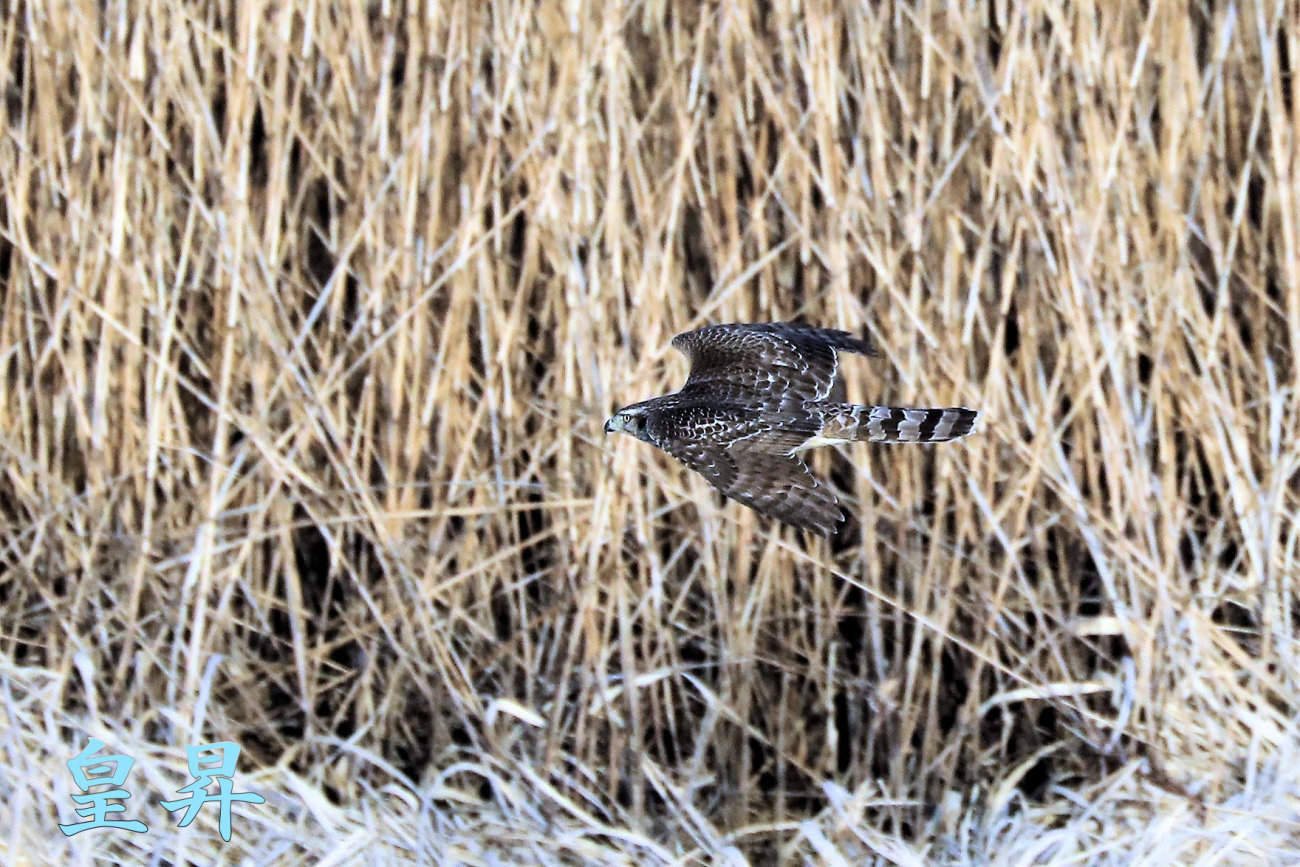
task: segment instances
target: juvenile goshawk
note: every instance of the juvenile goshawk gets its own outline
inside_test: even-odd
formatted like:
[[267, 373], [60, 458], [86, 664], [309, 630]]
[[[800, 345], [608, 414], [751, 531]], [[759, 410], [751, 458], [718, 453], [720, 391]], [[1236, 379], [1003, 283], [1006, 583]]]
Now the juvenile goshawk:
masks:
[[722, 493], [759, 512], [824, 535], [835, 532], [844, 516], [834, 495], [811, 475], [799, 453], [815, 446], [856, 441], [929, 443], [950, 440], [971, 433], [978, 412], [965, 408], [907, 408], [850, 404], [834, 399], [839, 351], [875, 355], [870, 345], [846, 332], [794, 323], [734, 324], [710, 325], [676, 336], [671, 343], [691, 362], [688, 380], [678, 392], [624, 407], [605, 423], [605, 432], [624, 431], [667, 452], [703, 476]]

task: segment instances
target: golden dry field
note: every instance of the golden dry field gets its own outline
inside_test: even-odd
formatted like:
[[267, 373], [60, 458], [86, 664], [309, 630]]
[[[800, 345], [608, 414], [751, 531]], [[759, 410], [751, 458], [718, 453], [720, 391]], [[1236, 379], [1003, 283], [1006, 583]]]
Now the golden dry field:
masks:
[[[457, 0], [407, 8], [400, 3], [1, 0], [0, 36], [0, 864], [1298, 864], [1300, 851], [1300, 1], [830, 0]], [[852, 444], [815, 455], [851, 517], [829, 540], [777, 524], [729, 500], [663, 452], [601, 428], [614, 408], [678, 388], [688, 368], [670, 338], [704, 323], [795, 319], [851, 330], [883, 350], [843, 364], [851, 400], [981, 409], [975, 435], [935, 447]], [[80, 820], [71, 761], [94, 738], [133, 761], [122, 816], [149, 829], [60, 832]], [[186, 828], [163, 804], [190, 782], [186, 747], [228, 741], [241, 747], [232, 786], [266, 801], [235, 804], [228, 843], [215, 799]]]

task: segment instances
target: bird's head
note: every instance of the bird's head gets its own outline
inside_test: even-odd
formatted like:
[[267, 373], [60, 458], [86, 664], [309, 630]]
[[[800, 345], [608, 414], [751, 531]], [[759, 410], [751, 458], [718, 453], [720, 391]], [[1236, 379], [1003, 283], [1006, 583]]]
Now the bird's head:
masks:
[[648, 441], [646, 426], [645, 409], [638, 404], [621, 409], [605, 422], [604, 429], [606, 434], [620, 431], [631, 435], [639, 439]]

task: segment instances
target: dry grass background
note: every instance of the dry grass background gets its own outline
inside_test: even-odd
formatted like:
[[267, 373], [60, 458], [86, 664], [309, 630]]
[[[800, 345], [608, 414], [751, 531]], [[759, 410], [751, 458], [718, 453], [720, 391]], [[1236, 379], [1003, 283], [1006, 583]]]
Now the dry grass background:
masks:
[[[517, 862], [1284, 863], [1300, 859], [1299, 499], [1300, 208], [1297, 204], [1300, 3], [828, 2], [450, 2], [433, 6], [7, 2], [1, 21], [0, 228], [0, 860], [189, 863]], [[686, 369], [668, 339], [704, 322], [798, 318], [870, 334], [885, 355], [849, 368], [850, 396], [983, 409], [977, 436], [935, 449], [856, 446], [818, 458], [857, 517], [830, 543], [776, 526], [717, 495], [664, 455], [600, 427], [615, 406], [678, 387]], [[212, 807], [187, 831], [157, 804], [187, 782], [183, 745], [228, 739], [243, 747], [235, 785], [268, 798], [236, 809], [232, 843], [221, 844]], [[57, 831], [75, 817], [68, 761], [91, 736], [136, 759], [128, 810], [150, 833]]]

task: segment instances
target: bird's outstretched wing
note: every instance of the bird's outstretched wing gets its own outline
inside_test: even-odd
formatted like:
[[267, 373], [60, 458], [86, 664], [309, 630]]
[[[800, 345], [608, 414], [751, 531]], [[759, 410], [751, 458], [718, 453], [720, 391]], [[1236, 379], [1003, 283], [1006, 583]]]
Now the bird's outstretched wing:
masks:
[[728, 445], [685, 442], [671, 444], [667, 449], [672, 455], [703, 476], [722, 493], [763, 514], [823, 535], [833, 534], [844, 519], [835, 496], [815, 479], [801, 460], [786, 453], [786, 435], [778, 432], [740, 439]]
[[681, 394], [704, 389], [718, 398], [779, 395], [783, 402], [823, 400], [831, 393], [838, 369], [837, 350], [869, 355], [875, 353], [869, 343], [844, 331], [819, 328], [798, 323], [738, 323], [707, 326], [676, 336], [671, 343], [689, 359], [692, 368]]

